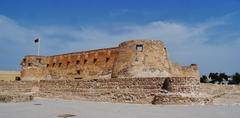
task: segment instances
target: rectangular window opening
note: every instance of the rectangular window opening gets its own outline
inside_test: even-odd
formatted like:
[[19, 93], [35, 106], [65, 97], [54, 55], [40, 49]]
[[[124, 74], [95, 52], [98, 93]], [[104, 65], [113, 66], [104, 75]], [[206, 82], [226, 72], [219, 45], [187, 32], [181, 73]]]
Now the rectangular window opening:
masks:
[[59, 63], [59, 67], [63, 66], [62, 65], [62, 63]]
[[53, 63], [52, 66], [53, 68], [55, 65], [55, 63]]
[[80, 74], [81, 73], [80, 70], [77, 70], [77, 74]]
[[23, 60], [24, 64], [26, 61], [25, 57]]
[[141, 51], [142, 53], [143, 49], [143, 45], [142, 44], [138, 44], [137, 43], [136, 48], [137, 51]]
[[36, 58], [37, 62], [40, 63], [41, 62], [41, 58]]
[[77, 77], [73, 79], [78, 80], [83, 79], [80, 77]]
[[84, 64], [88, 63], [87, 62], [86, 58], [85, 60], [84, 58]]
[[110, 59], [108, 56], [106, 59], [106, 61], [107, 63]]
[[96, 57], [95, 59], [94, 57], [93, 63], [96, 63], [97, 61]]
[[77, 59], [76, 64], [80, 64], [80, 61], [78, 60]]
[[15, 79], [15, 81], [21, 81], [21, 78], [18, 76], [16, 76]]
[[68, 67], [70, 65], [70, 61], [68, 61], [67, 64]]
[[28, 63], [28, 66], [32, 66], [32, 63]]

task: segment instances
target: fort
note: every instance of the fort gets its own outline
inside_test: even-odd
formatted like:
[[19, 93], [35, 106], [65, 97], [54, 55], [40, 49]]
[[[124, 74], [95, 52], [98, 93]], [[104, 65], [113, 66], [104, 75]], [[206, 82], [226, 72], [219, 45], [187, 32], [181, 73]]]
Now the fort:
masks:
[[[202, 90], [205, 91], [200, 85], [198, 68], [196, 64], [192, 64], [189, 66], [182, 66], [170, 61], [168, 57], [167, 50], [163, 42], [156, 40], [131, 40], [120, 43], [118, 47], [109, 48], [64, 54], [49, 56], [42, 56], [30, 55], [23, 58], [21, 62], [22, 67], [21, 74], [21, 78], [19, 81], [5, 82], [6, 81], [0, 83], [0, 90], [5, 98], [1, 98], [10, 101], [15, 98], [16, 94], [19, 101], [26, 100], [30, 100], [34, 97], [52, 98], [71, 99], [75, 99], [91, 101], [120, 102], [121, 103], [160, 104], [180, 104], [201, 103], [205, 104], [211, 102], [211, 97], [201, 96], [199, 94]], [[213, 96], [218, 95], [220, 92], [207, 94]], [[29, 98], [21, 98], [21, 94], [25, 96], [30, 94]], [[217, 91], [222, 90], [216, 87], [218, 89], [211, 89]], [[14, 97], [8, 96], [10, 92]]]
[[198, 68], [196, 64], [192, 64], [189, 66], [181, 66], [170, 61], [167, 55], [167, 50], [163, 42], [156, 40], [132, 40], [121, 43], [118, 47], [102, 49], [80, 52], [69, 53], [65, 54], [50, 56], [35, 56], [31, 55], [25, 57], [21, 63], [22, 66], [21, 77], [24, 80], [41, 80], [64, 79], [99, 79], [122, 78], [134, 78], [157, 77], [188, 77], [199, 78], [199, 73]]

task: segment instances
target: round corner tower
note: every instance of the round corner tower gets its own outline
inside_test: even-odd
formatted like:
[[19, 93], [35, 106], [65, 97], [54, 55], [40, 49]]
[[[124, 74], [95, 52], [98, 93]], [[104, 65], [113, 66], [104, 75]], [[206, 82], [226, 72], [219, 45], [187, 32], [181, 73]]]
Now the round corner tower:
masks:
[[164, 43], [158, 40], [131, 40], [121, 43], [119, 46], [119, 54], [117, 58], [113, 67], [112, 77], [115, 78], [124, 78], [151, 77], [169, 77], [171, 76], [170, 71], [170, 65], [168, 59], [167, 52]]

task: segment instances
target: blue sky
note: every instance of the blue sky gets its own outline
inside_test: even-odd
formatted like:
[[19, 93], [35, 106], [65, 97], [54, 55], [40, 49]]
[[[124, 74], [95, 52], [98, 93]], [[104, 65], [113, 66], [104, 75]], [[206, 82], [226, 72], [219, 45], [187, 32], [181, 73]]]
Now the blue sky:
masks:
[[240, 71], [239, 57], [240, 43], [240, 0], [146, 0], [0, 0], [0, 70], [20, 70], [19, 64], [24, 55], [36, 54], [36, 47], [32, 40], [39, 34], [41, 38], [41, 55], [48, 55], [107, 47], [112, 47], [117, 46], [120, 42], [131, 39], [159, 39], [165, 42], [167, 46], [171, 60], [180, 64], [187, 65], [193, 63], [198, 63], [201, 73], [216, 72], [223, 72], [232, 73]]

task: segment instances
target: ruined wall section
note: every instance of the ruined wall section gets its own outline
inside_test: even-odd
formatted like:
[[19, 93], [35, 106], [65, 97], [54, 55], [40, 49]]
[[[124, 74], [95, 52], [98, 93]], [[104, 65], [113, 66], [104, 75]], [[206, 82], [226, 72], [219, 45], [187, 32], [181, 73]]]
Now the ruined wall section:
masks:
[[43, 74], [44, 76], [47, 70], [45, 70], [47, 65], [47, 61], [45, 56], [40, 56], [30, 55], [28, 56], [27, 56], [22, 60], [21, 65], [22, 66], [21, 73], [21, 78], [24, 80], [36, 80], [43, 79]]
[[199, 79], [200, 75], [199, 73], [198, 66], [196, 64], [192, 64], [189, 66], [182, 66], [178, 64], [171, 62], [169, 62], [171, 68], [170, 69], [172, 76], [177, 77], [196, 77], [194, 78]]
[[35, 97], [51, 98], [70, 99], [93, 101], [116, 102], [123, 103], [145, 103], [150, 104], [153, 102], [155, 95], [165, 95], [165, 97], [171, 94], [186, 93], [188, 94], [194, 92], [193, 93], [197, 92], [199, 87], [197, 81], [193, 78], [179, 77], [167, 78], [163, 78], [160, 77], [156, 78], [136, 78], [102, 79], [80, 80], [51, 80], [29, 81], [18, 81], [4, 82], [0, 82], [0, 94], [9, 95], [27, 94], [31, 95], [31, 94]]
[[111, 76], [113, 64], [118, 54], [118, 52], [117, 48], [107, 48], [109, 49], [104, 49], [96, 50], [81, 52], [72, 53], [60, 55], [41, 57], [43, 56], [26, 56], [21, 64], [22, 66], [22, 70], [21, 75], [24, 80], [28, 80], [57, 79], [91, 79], [100, 78], [98, 79], [107, 78], [111, 78]]
[[106, 79], [84, 80], [78, 80], [74, 81], [70, 80], [63, 80], [55, 81], [41, 80], [40, 83], [40, 90], [39, 97], [50, 98], [76, 99], [78, 100], [93, 101], [113, 102], [126, 103], [151, 103], [155, 94], [157, 93], [161, 93], [161, 86], [163, 83], [164, 79], [160, 78], [123, 78], [119, 79]]
[[0, 84], [0, 94], [18, 94], [27, 93], [39, 91], [38, 90], [39, 85], [38, 81], [1, 81]]
[[[187, 93], [187, 94], [198, 91], [199, 86], [197, 81], [193, 78], [175, 78], [132, 78], [106, 79], [84, 80], [75, 80], [77, 81], [69, 80], [59, 80], [53, 81], [45, 80], [41, 80], [39, 86], [39, 97], [52, 98], [75, 99], [81, 100], [94, 101], [114, 102], [123, 103], [144, 103], [151, 104], [155, 96], [161, 94], [168, 95], [165, 93]], [[183, 79], [183, 82], [179, 81]], [[167, 81], [170, 84], [166, 84]]]

